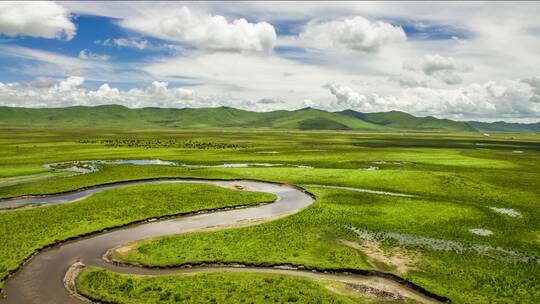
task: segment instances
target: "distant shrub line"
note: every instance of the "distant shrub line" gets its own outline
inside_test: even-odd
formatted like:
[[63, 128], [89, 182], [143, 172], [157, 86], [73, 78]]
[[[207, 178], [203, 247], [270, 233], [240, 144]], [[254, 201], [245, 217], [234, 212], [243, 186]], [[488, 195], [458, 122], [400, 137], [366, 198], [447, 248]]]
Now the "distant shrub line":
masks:
[[122, 138], [120, 139], [91, 139], [79, 140], [78, 143], [87, 144], [101, 144], [108, 147], [130, 147], [153, 148], [170, 148], [172, 147], [194, 149], [232, 149], [243, 148], [242, 146], [235, 144], [219, 142], [187, 140], [180, 141], [175, 139], [132, 139]]

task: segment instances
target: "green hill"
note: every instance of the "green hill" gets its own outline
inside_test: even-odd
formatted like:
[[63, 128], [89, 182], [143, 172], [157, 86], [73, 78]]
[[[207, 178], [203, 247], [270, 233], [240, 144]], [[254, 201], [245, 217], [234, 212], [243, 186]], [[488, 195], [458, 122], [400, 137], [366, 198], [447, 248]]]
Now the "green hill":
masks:
[[479, 122], [475, 121], [471, 121], [467, 123], [477, 130], [483, 132], [497, 132], [520, 133], [540, 133], [540, 123], [523, 124], [517, 123], [509, 123], [501, 121], [491, 123]]
[[53, 126], [93, 127], [99, 127], [103, 126], [112, 127], [128, 127], [140, 122], [137, 112], [126, 107], [115, 105], [109, 105], [105, 106], [100, 106], [92, 107], [78, 106], [62, 108], [42, 108], [38, 109], [32, 108], [18, 108], [0, 107], [0, 124], [5, 125]]
[[313, 130], [380, 130], [385, 130], [385, 126], [378, 126], [371, 123], [334, 112], [328, 112], [321, 110], [310, 108], [306, 108], [290, 112], [289, 114], [277, 119], [272, 122], [272, 126], [275, 128], [290, 129]]
[[238, 127], [312, 130], [385, 130], [385, 127], [376, 125], [344, 115], [310, 108], [293, 111], [254, 112], [226, 107], [210, 108], [186, 108], [182, 109], [166, 108], [149, 108], [131, 109], [116, 105], [107, 105], [103, 106], [89, 107], [80, 106], [61, 108], [20, 108], [0, 107], [0, 125], [54, 126], [61, 127], [142, 128], [187, 128], [194, 129]]
[[225, 127], [239, 127], [260, 120], [260, 113], [225, 107], [220, 107], [216, 108], [196, 108], [173, 109], [149, 108], [135, 109], [138, 113], [141, 119], [152, 124], [166, 127], [183, 128], [202, 128]]
[[210, 108], [144, 108], [132, 109], [117, 105], [105, 105], [96, 107], [79, 106], [60, 108], [28, 108], [0, 107], [0, 126], [14, 126], [92, 128], [145, 129], [182, 129], [240, 128], [294, 129], [299, 130], [350, 130], [380, 132], [405, 131], [440, 132], [540, 132], [540, 123], [532, 124], [521, 124], [501, 122], [491, 123], [454, 121], [447, 119], [440, 119], [433, 117], [416, 117], [407, 113], [396, 111], [373, 113], [364, 113], [348, 110], [337, 112], [329, 112], [312, 108], [308, 108], [292, 111], [283, 110], [268, 112], [255, 112], [226, 107]]
[[147, 127], [162, 128], [201, 128], [241, 126], [247, 123], [258, 120], [259, 113], [224, 107], [218, 108], [185, 109], [163, 108], [147, 108], [133, 109], [116, 105], [106, 105], [93, 107], [78, 106], [63, 108], [18, 108], [0, 107], [0, 124], [42, 126], [57, 126], [119, 128], [143, 128]]
[[439, 119], [431, 116], [425, 117], [417, 117], [407, 113], [398, 111], [394, 111], [373, 113], [363, 113], [350, 110], [340, 112], [346, 115], [353, 117], [379, 125], [401, 130], [420, 131], [431, 131], [454, 132], [474, 132], [476, 130], [465, 122], [454, 121], [447, 119]]

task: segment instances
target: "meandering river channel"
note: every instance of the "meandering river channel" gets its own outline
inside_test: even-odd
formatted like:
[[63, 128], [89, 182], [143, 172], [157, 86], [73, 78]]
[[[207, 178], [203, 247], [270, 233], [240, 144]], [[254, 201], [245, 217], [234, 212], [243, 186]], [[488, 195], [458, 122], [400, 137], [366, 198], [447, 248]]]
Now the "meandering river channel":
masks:
[[193, 179], [158, 179], [154, 180], [132, 181], [100, 186], [89, 189], [45, 197], [26, 197], [2, 202], [3, 206], [16, 207], [38, 204], [42, 206], [68, 203], [85, 198], [95, 193], [114, 188], [153, 183], [201, 183], [230, 188], [239, 188], [250, 191], [257, 191], [275, 194], [278, 198], [275, 203], [246, 208], [238, 208], [213, 212], [196, 214], [130, 225], [122, 228], [112, 229], [56, 245], [39, 252], [5, 282], [4, 293], [6, 297], [0, 303], [80, 303], [85, 302], [69, 293], [63, 282], [67, 271], [73, 264], [80, 262], [86, 265], [98, 266], [117, 272], [137, 274], [150, 274], [154, 275], [223, 270], [278, 273], [305, 276], [317, 279], [324, 279], [340, 281], [351, 284], [359, 284], [386, 291], [424, 303], [439, 303], [437, 296], [397, 277], [381, 273], [376, 273], [363, 275], [347, 273], [325, 273], [293, 269], [245, 267], [238, 268], [228, 267], [219, 268], [213, 267], [203, 267], [188, 269], [155, 269], [131, 266], [116, 265], [103, 258], [109, 249], [117, 247], [127, 242], [172, 234], [176, 234], [215, 228], [255, 224], [300, 211], [314, 202], [313, 197], [296, 186], [245, 180], [233, 180], [229, 181]]

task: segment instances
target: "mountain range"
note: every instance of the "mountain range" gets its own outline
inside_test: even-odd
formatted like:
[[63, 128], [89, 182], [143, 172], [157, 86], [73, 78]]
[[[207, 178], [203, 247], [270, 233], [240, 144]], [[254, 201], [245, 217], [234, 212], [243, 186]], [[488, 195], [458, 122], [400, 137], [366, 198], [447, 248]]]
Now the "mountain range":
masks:
[[431, 117], [417, 117], [404, 112], [396, 111], [373, 113], [364, 113], [351, 110], [332, 112], [311, 108], [305, 108], [293, 111], [283, 110], [268, 112], [255, 112], [227, 107], [207, 108], [143, 108], [133, 109], [118, 105], [104, 105], [95, 107], [79, 106], [60, 108], [34, 108], [0, 107], [0, 126], [68, 127], [87, 128], [158, 129], [162, 128], [177, 129], [248, 128], [284, 129], [307, 130], [350, 130], [380, 132], [404, 131], [431, 132], [493, 132], [536, 133], [540, 132], [540, 123], [527, 124], [500, 122], [489, 123], [473, 121], [456, 121]]

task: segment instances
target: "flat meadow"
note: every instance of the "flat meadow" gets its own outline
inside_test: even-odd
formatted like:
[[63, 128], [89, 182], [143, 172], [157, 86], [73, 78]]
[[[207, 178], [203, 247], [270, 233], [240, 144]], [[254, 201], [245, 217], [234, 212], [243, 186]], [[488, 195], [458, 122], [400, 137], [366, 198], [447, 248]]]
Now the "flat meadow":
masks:
[[[106, 183], [164, 177], [188, 177], [219, 179], [252, 179], [297, 184], [316, 196], [315, 203], [297, 214], [254, 226], [209, 232], [198, 232], [140, 241], [130, 245], [130, 250], [113, 252], [114, 259], [154, 267], [225, 263], [241, 263], [258, 266], [292, 265], [309, 269], [330, 270], [351, 269], [384, 271], [398, 275], [432, 292], [449, 298], [455, 303], [539, 303], [540, 296], [540, 135], [456, 133], [363, 133], [344, 131], [209, 130], [203, 131], [180, 130], [130, 131], [116, 130], [4, 128], [0, 130], [0, 198], [64, 192]], [[78, 235], [143, 219], [199, 210], [272, 201], [274, 196], [223, 189], [213, 186], [183, 185], [145, 185], [105, 191], [73, 204], [0, 213], [1, 275], [3, 279], [38, 248]], [[189, 295], [201, 303], [208, 299], [200, 296], [193, 282], [186, 279], [155, 278], [120, 275], [96, 268], [88, 268], [77, 281], [84, 293], [98, 300], [120, 303], [155, 303], [168, 290], [167, 300]], [[283, 276], [268, 278], [260, 275], [221, 273], [197, 275], [195, 279], [209, 286], [215, 299], [234, 298], [248, 290], [258, 302], [287, 301], [291, 295], [279, 292], [283, 284], [294, 284], [305, 294], [296, 300], [304, 303], [311, 297], [326, 303], [364, 303], [366, 299], [339, 295], [320, 282]], [[46, 169], [43, 164], [71, 161], [94, 160], [157, 160], [175, 162], [170, 165], [99, 164], [97, 172], [76, 174]], [[409, 195], [397, 196], [369, 193], [365, 189]], [[133, 286], [132, 292], [119, 294], [129, 280]], [[186, 198], [179, 206], [172, 196]], [[148, 204], [150, 198], [158, 200], [159, 204]], [[217, 279], [228, 284], [215, 284]]]

